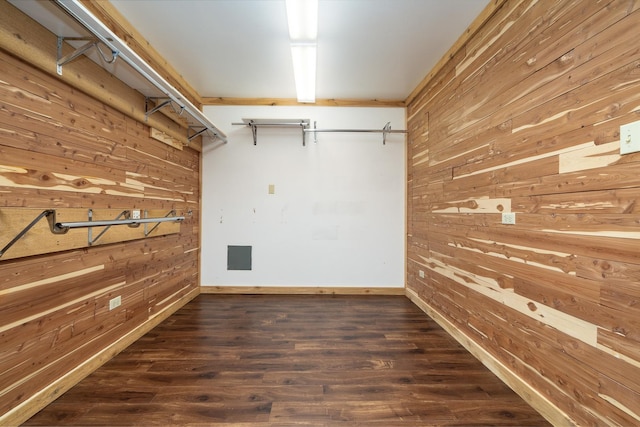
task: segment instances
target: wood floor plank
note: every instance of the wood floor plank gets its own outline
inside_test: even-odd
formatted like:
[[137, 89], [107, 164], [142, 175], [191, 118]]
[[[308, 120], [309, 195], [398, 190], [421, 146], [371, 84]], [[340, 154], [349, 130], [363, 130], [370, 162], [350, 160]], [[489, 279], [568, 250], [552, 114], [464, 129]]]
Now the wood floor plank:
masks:
[[254, 296], [202, 294], [29, 420], [25, 425], [117, 425], [254, 426], [408, 426], [438, 425], [443, 426], [544, 426], [549, 424], [404, 296], [258, 295]]

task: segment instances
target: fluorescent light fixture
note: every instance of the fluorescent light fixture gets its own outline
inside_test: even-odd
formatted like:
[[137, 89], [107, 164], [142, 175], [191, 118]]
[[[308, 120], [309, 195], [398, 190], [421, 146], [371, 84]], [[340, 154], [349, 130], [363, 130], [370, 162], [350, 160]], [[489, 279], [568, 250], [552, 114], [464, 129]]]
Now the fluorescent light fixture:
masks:
[[317, 37], [318, 19], [318, 0], [286, 0], [286, 5], [290, 39], [292, 42], [301, 41], [315, 41]]
[[309, 103], [315, 103], [316, 63], [317, 52], [316, 43], [318, 28], [318, 0], [286, 0], [287, 13], [295, 82], [298, 102]]
[[297, 44], [293, 43], [291, 47], [296, 88], [298, 102], [309, 103], [315, 103], [316, 66], [316, 44]]

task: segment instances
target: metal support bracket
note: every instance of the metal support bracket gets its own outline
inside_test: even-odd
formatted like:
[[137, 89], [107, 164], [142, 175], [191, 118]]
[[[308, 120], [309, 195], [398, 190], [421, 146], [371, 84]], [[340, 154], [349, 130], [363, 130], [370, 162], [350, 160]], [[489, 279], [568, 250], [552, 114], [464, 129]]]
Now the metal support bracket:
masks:
[[[58, 75], [62, 75], [62, 67], [79, 56], [84, 54], [93, 47], [95, 47], [99, 55], [107, 64], [111, 64], [115, 62], [119, 54], [118, 50], [111, 50], [111, 58], [108, 58], [99, 46], [100, 41], [96, 38], [92, 37], [59, 37], [57, 39], [57, 53], [56, 70]], [[63, 45], [65, 40], [70, 41], [86, 41], [86, 43], [69, 54], [63, 57], [62, 55]]]
[[[117, 224], [112, 224], [106, 226], [93, 240], [92, 233], [93, 227], [88, 227], [88, 245], [91, 246], [107, 232], [111, 226]], [[129, 210], [125, 210], [118, 214], [114, 220], [119, 220], [122, 216], [126, 219], [131, 219], [131, 213]], [[88, 213], [88, 220], [92, 222], [93, 220], [93, 210], [89, 208]], [[139, 222], [134, 224], [126, 224], [130, 227], [135, 228], [140, 226]]]
[[30, 223], [22, 230], [9, 242], [0, 250], [0, 257], [28, 232], [32, 228], [43, 218], [46, 217], [48, 220], [51, 231], [55, 234], [64, 234], [68, 230], [63, 230], [55, 227], [55, 210], [44, 210]]
[[[159, 226], [161, 221], [159, 221], [149, 230], [147, 230], [148, 225], [146, 224], [149, 224], [145, 222], [144, 229], [144, 234], [146, 238], [149, 234], [150, 234]], [[175, 216], [175, 210], [171, 210], [162, 218], [172, 218], [169, 216]], [[146, 210], [145, 213], [145, 217], [146, 219], [147, 212]]]
[[310, 119], [286, 119], [282, 120], [278, 119], [242, 119], [243, 123], [232, 123], [232, 125], [239, 125], [251, 127], [254, 145], [257, 145], [257, 127], [277, 127], [281, 128], [290, 127], [299, 127], [302, 132], [302, 145], [306, 147], [306, 137], [305, 133], [308, 129], [310, 123]]
[[[171, 98], [163, 97], [145, 97], [145, 121], [147, 121], [149, 116], [167, 106], [171, 106], [172, 110], [180, 117], [183, 113], [186, 107], [182, 106], [179, 106], [176, 108], [175, 104]], [[150, 101], [155, 105], [150, 109]]]
[[[194, 126], [189, 126], [188, 129], [188, 133], [187, 138], [190, 143], [194, 138], [195, 138], [210, 130], [210, 129], [206, 127]], [[215, 132], [213, 133], [214, 137], [218, 137], [218, 136]]]

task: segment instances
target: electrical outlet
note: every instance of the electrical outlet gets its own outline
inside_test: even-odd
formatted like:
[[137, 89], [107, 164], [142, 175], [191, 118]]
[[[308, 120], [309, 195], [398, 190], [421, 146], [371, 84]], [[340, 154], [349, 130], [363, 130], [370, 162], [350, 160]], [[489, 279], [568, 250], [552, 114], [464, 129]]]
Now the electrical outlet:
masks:
[[121, 296], [119, 296], [112, 298], [109, 302], [109, 309], [110, 311], [120, 306], [121, 304]]
[[140, 217], [141, 213], [140, 210], [132, 210], [131, 213], [131, 218], [134, 219], [140, 219], [141, 215]]
[[516, 224], [516, 214], [511, 212], [507, 213], [502, 213], [502, 224], [506, 224], [511, 225]]
[[423, 270], [419, 270], [419, 276], [420, 278], [424, 278], [425, 276], [425, 274]]
[[620, 155], [632, 153], [640, 151], [640, 120], [635, 122], [620, 126]]

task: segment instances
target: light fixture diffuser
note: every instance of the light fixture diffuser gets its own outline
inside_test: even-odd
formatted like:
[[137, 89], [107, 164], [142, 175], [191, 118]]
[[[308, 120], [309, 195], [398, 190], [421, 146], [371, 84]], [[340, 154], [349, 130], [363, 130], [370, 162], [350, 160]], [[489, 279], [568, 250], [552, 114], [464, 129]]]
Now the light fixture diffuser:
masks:
[[298, 44], [292, 43], [291, 47], [297, 96], [298, 102], [307, 103], [315, 103], [316, 63], [316, 44]]
[[318, 25], [318, 0], [286, 0], [287, 15], [296, 89], [298, 102], [309, 103], [315, 103], [316, 63], [317, 51], [316, 44]]
[[311, 41], [315, 41], [317, 37], [318, 19], [318, 0], [286, 0], [286, 5], [290, 39], [292, 42]]

